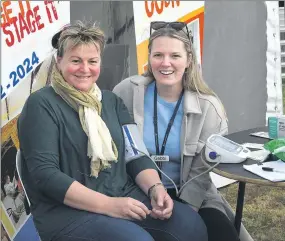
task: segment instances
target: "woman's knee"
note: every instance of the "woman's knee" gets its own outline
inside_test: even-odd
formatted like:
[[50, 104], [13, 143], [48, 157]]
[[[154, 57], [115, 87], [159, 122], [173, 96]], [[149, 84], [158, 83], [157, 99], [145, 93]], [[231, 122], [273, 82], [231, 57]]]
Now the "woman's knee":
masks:
[[144, 228], [139, 227], [137, 230], [133, 230], [131, 233], [131, 234], [128, 235], [127, 239], [124, 239], [124, 241], [135, 241], [133, 240], [140, 241], [155, 241], [151, 235], [150, 233], [143, 229]]
[[122, 231], [118, 234], [113, 233], [111, 229], [109, 234], [103, 234], [93, 235], [89, 236], [84, 234], [78, 234], [74, 235], [74, 234], [63, 235], [52, 240], [57, 241], [67, 241], [65, 240], [72, 241], [85, 241], [89, 240], [98, 241], [115, 241], [113, 240], [122, 241], [135, 241], [133, 240], [140, 241], [154, 241], [154, 240], [151, 235], [146, 232], [139, 233], [133, 234], [126, 232], [125, 233]]
[[138, 225], [133, 222], [124, 219], [114, 218], [108, 216], [95, 214], [90, 214], [85, 217], [81, 219], [76, 223], [72, 224], [59, 234], [55, 238], [56, 241], [64, 241], [68, 240], [73, 241], [82, 241], [86, 240], [101, 241], [134, 241], [132, 240], [141, 241], [155, 241], [152, 237], [148, 232]]
[[175, 202], [175, 212], [174, 212], [177, 217], [175, 218], [179, 219], [180, 226], [179, 229], [183, 238], [183, 240], [189, 240], [189, 238], [193, 241], [208, 241], [207, 228], [203, 220], [198, 213], [189, 206], [191, 205], [184, 204], [180, 202]]
[[[108, 232], [111, 232], [110, 236], [113, 237], [109, 240], [111, 241], [115, 240], [120, 241], [134, 241], [132, 240], [141, 241], [154, 241], [153, 237], [144, 229], [138, 225], [132, 222], [125, 220], [120, 220], [120, 225], [116, 226], [118, 227], [114, 229], [112, 229]], [[106, 238], [102, 238], [102, 241], [107, 241]]]
[[224, 213], [217, 209], [213, 208], [202, 208], [204, 209], [200, 209], [199, 213], [200, 215], [203, 219], [207, 227], [208, 232], [209, 236], [209, 240], [233, 240], [231, 241], [239, 240], [238, 234], [233, 224]]
[[[155, 241], [151, 235], [146, 231], [145, 230], [142, 232], [132, 232], [132, 234], [128, 234], [120, 235], [119, 239], [118, 240], [118, 236], [114, 239], [111, 240], [114, 241], [112, 240], [126, 241], [135, 241], [133, 240], [140, 241]], [[101, 240], [104, 241], [106, 240]]]

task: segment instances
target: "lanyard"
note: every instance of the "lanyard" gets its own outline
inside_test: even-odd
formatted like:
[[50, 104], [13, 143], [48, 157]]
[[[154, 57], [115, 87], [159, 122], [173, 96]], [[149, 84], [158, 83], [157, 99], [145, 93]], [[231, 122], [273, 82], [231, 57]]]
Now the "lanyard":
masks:
[[168, 124], [165, 134], [163, 142], [160, 152], [159, 150], [158, 131], [158, 125], [157, 111], [157, 90], [156, 85], [155, 83], [154, 94], [154, 113], [153, 117], [154, 131], [155, 138], [156, 152], [157, 155], [163, 155], [165, 150], [166, 143], [172, 126], [175, 118], [177, 114], [183, 95], [184, 91], [183, 89], [177, 102], [171, 118]]

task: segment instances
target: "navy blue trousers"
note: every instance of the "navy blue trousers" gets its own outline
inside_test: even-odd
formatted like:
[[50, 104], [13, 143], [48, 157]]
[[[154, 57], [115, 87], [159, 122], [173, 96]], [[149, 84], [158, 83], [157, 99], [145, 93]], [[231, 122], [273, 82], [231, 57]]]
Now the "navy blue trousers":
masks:
[[[116, 218], [94, 213], [90, 213], [83, 218], [65, 228], [52, 241], [155, 241], [207, 241], [207, 229], [200, 215], [187, 205], [176, 201], [174, 201], [174, 206], [173, 213], [170, 219], [166, 220], [152, 219], [154, 218], [148, 217], [142, 221], [132, 221]], [[144, 204], [150, 208], [150, 203], [148, 199]]]

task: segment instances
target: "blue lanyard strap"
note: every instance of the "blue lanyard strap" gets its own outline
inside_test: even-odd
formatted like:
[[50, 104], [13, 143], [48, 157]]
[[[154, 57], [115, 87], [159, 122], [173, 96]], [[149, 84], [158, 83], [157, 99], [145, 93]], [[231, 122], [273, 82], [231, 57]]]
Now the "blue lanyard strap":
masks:
[[156, 153], [158, 155], [163, 155], [165, 151], [165, 148], [170, 131], [173, 124], [179, 108], [184, 92], [184, 90], [182, 90], [178, 101], [177, 102], [171, 118], [168, 124], [165, 134], [163, 142], [161, 149], [161, 151], [159, 151], [158, 129], [157, 107], [157, 89], [156, 84], [155, 82], [154, 95], [154, 112], [153, 116], [154, 132], [155, 137]]

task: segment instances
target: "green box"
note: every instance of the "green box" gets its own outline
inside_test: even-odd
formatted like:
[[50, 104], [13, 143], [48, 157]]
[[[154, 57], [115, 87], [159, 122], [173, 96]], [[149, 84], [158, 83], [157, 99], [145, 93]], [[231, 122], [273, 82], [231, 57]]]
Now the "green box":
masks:
[[278, 118], [276, 117], [268, 117], [268, 133], [270, 138], [274, 139], [278, 138]]
[[280, 138], [284, 138], [285, 136], [285, 116], [279, 116], [277, 117], [268, 117], [268, 131], [269, 137], [273, 139]]

